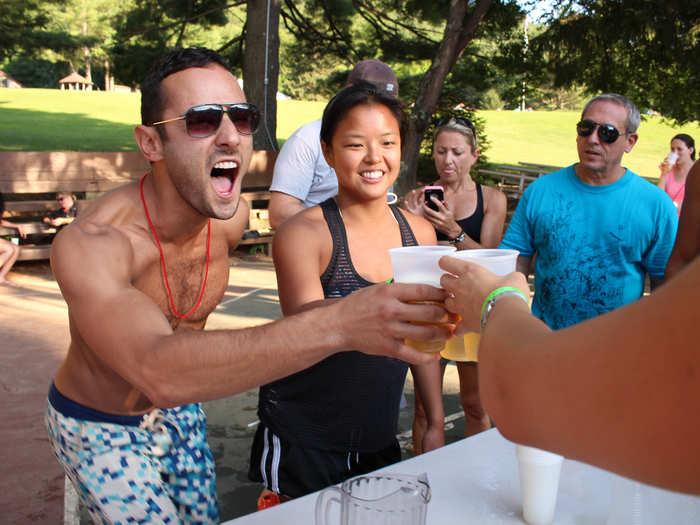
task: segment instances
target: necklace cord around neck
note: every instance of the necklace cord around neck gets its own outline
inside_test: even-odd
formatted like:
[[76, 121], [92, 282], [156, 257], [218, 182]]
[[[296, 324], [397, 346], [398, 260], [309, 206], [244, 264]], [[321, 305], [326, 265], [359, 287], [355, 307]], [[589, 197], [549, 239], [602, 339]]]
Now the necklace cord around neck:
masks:
[[151, 220], [144, 195], [143, 186], [144, 181], [148, 173], [141, 178], [139, 186], [141, 198], [144, 210], [148, 223], [153, 234], [159, 251], [165, 284], [167, 291], [171, 309], [174, 315], [181, 319], [185, 319], [194, 313], [201, 304], [205, 290], [207, 282], [209, 268], [210, 254], [211, 219], [208, 220], [207, 227], [206, 259], [204, 280], [198, 300], [194, 307], [186, 314], [180, 314], [177, 310], [174, 303], [173, 296], [169, 283], [163, 249], [161, 245], [155, 228]]

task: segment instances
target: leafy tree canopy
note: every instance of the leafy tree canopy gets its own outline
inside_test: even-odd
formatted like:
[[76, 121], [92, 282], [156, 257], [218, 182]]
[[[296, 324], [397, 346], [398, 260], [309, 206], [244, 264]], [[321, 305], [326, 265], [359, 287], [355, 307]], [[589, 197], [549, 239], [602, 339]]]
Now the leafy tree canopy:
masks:
[[700, 3], [696, 0], [581, 0], [574, 2], [557, 2], [546, 20], [547, 29], [531, 41], [531, 52], [527, 67], [547, 71], [552, 74], [555, 87], [566, 87], [574, 83], [584, 85], [588, 93], [615, 92], [623, 94], [635, 102], [641, 109], [653, 109], [682, 123], [698, 119], [700, 112], [700, 70], [697, 59], [700, 54]]
[[42, 51], [49, 49], [76, 49], [80, 44], [68, 34], [62, 31], [52, 31], [47, 29], [50, 19], [45, 8], [51, 4], [62, 4], [65, 0], [3, 0], [0, 4], [0, 63], [15, 55], [36, 56]]
[[233, 58], [234, 64], [240, 64], [240, 48], [231, 48], [232, 44], [241, 40], [239, 24], [238, 35], [228, 42], [212, 42], [208, 31], [223, 27], [231, 22], [227, 10], [246, 4], [244, 1], [210, 0], [146, 0], [138, 2], [134, 8], [117, 16], [115, 23], [117, 34], [114, 45], [111, 51], [116, 71], [123, 82], [134, 85], [141, 81], [150, 65], [167, 49], [191, 45], [204, 45], [215, 48]]

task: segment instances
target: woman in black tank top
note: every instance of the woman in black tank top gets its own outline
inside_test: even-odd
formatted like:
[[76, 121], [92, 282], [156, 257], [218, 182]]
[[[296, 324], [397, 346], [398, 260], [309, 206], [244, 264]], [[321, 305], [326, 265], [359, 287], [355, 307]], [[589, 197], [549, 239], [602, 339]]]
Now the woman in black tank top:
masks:
[[[477, 160], [479, 155], [476, 131], [470, 120], [449, 116], [440, 121], [434, 134], [433, 156], [439, 179], [433, 184], [444, 187], [444, 202], [435, 202], [436, 211], [425, 205], [424, 188], [418, 188], [407, 195], [404, 202], [406, 209], [426, 218], [436, 230], [438, 241], [455, 245], [458, 250], [482, 248], [496, 248], [501, 241], [506, 213], [506, 196], [496, 188], [482, 185], [472, 180], [470, 170]], [[483, 409], [479, 398], [476, 362], [457, 362], [460, 385], [460, 400], [465, 413], [466, 437], [491, 427], [490, 421]], [[421, 401], [416, 395], [414, 422], [414, 448], [421, 442], [424, 417]], [[444, 374], [446, 360], [442, 369]]]
[[404, 200], [406, 209], [429, 220], [436, 230], [439, 241], [453, 243], [458, 249], [493, 248], [498, 246], [502, 236], [506, 213], [506, 199], [505, 194], [492, 186], [483, 186], [472, 179], [470, 172], [479, 155], [476, 133], [472, 123], [468, 120], [457, 117], [447, 117], [441, 121], [435, 131], [433, 149], [433, 156], [439, 179], [432, 184], [444, 187], [444, 202], [434, 202], [437, 212], [424, 204], [424, 188], [418, 188], [409, 193]]
[[[360, 288], [390, 281], [393, 274], [388, 249], [399, 246], [437, 243], [434, 229], [426, 220], [388, 205], [386, 195], [398, 175], [405, 118], [399, 101], [380, 92], [372, 84], [360, 83], [344, 89], [331, 101], [324, 112], [320, 137], [324, 156], [337, 175], [339, 191], [336, 197], [302, 212], [288, 220], [277, 230], [273, 252], [277, 274], [280, 303], [285, 316], [319, 303], [347, 295]], [[260, 427], [251, 459], [251, 477], [260, 480], [279, 479], [279, 487], [268, 487], [293, 498], [401, 459], [396, 437], [399, 409], [408, 363], [394, 359], [349, 350], [332, 356], [298, 373], [262, 387], [259, 402]], [[430, 424], [422, 442], [423, 449], [430, 450], [444, 444], [444, 418], [439, 360], [430, 364], [411, 367], [418, 390], [424, 398]], [[280, 442], [276, 472], [254, 473], [273, 454], [264, 448]]]

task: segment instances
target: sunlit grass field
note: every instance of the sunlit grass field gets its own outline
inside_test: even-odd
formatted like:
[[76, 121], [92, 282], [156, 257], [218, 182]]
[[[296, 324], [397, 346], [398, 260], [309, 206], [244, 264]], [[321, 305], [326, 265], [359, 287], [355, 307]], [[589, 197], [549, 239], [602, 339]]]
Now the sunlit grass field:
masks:
[[[79, 92], [50, 89], [0, 89], [0, 150], [29, 151], [127, 151], [136, 149], [133, 137], [133, 127], [140, 122], [140, 95], [132, 93]], [[544, 112], [483, 111], [478, 114], [485, 120], [486, 132], [490, 145], [486, 154], [490, 162], [497, 163], [529, 162], [561, 166], [571, 164], [577, 160], [575, 141], [575, 125], [579, 118], [579, 113], [562, 111]], [[700, 126], [696, 123], [677, 128], [659, 117], [650, 117], [642, 121], [639, 131], [639, 141], [630, 154], [624, 156], [623, 163], [638, 174], [648, 177], [657, 177], [659, 164], [668, 151], [671, 137], [682, 131], [700, 140]], [[321, 117], [325, 104], [321, 102], [279, 101], [277, 137], [282, 143], [298, 126]]]

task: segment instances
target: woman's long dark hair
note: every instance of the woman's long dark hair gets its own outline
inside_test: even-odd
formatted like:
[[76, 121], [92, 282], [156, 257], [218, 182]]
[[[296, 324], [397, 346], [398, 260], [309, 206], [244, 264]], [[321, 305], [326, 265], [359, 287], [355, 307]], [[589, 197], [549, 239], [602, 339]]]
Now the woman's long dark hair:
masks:
[[695, 160], [696, 152], [694, 139], [690, 136], [686, 134], [681, 133], [674, 136], [671, 140], [671, 142], [674, 140], [680, 140], [685, 143], [688, 148], [693, 150], [691, 154], [691, 160]]

